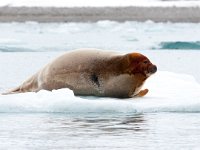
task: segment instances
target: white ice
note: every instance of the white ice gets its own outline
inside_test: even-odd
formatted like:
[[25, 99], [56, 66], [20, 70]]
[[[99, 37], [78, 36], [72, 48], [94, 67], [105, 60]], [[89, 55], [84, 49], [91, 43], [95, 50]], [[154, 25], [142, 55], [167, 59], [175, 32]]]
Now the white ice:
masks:
[[195, 80], [192, 76], [161, 71], [159, 71], [147, 81], [143, 88], [149, 88], [149, 93], [144, 97], [140, 98], [120, 99], [109, 98], [87, 97], [76, 97], [71, 90], [65, 89], [55, 90], [51, 92], [43, 90], [37, 93], [27, 93], [8, 95], [0, 95], [0, 112], [5, 112], [9, 113], [14, 112], [30, 112], [32, 113], [37, 112], [50, 113], [48, 112], [67, 113], [138, 113], [161, 112], [200, 112], [200, 86]]

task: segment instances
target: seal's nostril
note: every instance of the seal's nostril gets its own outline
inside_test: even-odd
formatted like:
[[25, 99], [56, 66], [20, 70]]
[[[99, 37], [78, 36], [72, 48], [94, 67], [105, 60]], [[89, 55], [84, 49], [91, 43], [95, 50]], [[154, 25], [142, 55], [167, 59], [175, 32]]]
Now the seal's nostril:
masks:
[[152, 70], [153, 74], [154, 73], [157, 71], [157, 67], [155, 65]]
[[155, 73], [157, 71], [157, 67], [154, 65], [152, 65], [149, 69], [150, 74], [151, 73]]

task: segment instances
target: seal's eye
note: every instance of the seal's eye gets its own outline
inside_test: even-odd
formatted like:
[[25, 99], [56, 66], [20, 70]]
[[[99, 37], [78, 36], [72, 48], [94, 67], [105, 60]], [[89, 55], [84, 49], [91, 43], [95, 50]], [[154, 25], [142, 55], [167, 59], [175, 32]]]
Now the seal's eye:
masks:
[[146, 64], [148, 63], [148, 62], [147, 60], [142, 63]]

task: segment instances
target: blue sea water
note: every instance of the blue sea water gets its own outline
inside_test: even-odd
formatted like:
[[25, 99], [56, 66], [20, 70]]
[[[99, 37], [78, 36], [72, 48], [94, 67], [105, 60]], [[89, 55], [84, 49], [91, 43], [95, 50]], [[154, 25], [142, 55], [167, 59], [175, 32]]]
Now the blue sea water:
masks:
[[39, 150], [54, 149], [97, 149], [101, 150], [120, 149], [151, 149], [199, 149], [200, 127], [200, 87], [198, 78], [200, 74], [199, 66], [200, 48], [200, 24], [184, 23], [156, 23], [149, 21], [144, 23], [136, 22], [127, 22], [121, 23], [110, 21], [102, 21], [95, 23], [37, 23], [33, 22], [19, 23], [0, 23], [1, 32], [0, 37], [0, 93], [19, 84], [54, 58], [68, 50], [85, 47], [91, 47], [117, 51], [122, 53], [126, 53], [136, 51], [143, 53], [149, 57], [151, 61], [157, 65], [159, 70], [157, 74], [150, 79], [145, 85], [150, 91], [146, 97], [137, 99], [124, 99], [124, 100], [108, 98], [86, 97], [77, 97], [73, 95], [73, 92], [66, 89], [53, 91], [53, 92], [42, 91], [38, 93], [29, 93], [14, 95], [0, 96], [0, 150], [13, 149], [20, 150], [35, 149]]

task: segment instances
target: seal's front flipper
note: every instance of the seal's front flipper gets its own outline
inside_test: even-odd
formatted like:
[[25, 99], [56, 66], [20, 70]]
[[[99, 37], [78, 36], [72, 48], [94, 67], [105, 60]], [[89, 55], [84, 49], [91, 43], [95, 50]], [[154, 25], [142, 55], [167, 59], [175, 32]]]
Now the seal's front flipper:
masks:
[[148, 92], [150, 90], [147, 89], [143, 89], [145, 90], [141, 90], [137, 95], [136, 93], [135, 97], [141, 97], [145, 96]]

